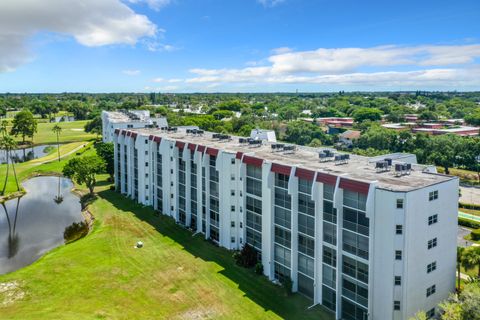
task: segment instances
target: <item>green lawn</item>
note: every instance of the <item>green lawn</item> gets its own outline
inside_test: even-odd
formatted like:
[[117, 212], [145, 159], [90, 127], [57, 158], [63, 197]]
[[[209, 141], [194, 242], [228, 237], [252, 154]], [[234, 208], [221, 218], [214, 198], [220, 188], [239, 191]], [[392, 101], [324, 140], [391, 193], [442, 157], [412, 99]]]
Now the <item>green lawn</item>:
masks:
[[[26, 297], [2, 308], [2, 296], [0, 292], [0, 319], [274, 319], [278, 318], [295, 319], [334, 319], [331, 315], [319, 306], [307, 311], [312, 302], [297, 293], [288, 298], [282, 288], [249, 270], [235, 265], [229, 251], [215, 246], [179, 226], [171, 219], [163, 216], [157, 217], [152, 209], [141, 206], [108, 189], [108, 184], [103, 180], [98, 189], [100, 197], [89, 206], [96, 219], [93, 232], [85, 238], [54, 250], [32, 265], [8, 275], [0, 276], [0, 283], [16, 281], [21, 284], [16, 294], [23, 292]], [[143, 249], [134, 249], [134, 244], [141, 239], [145, 245]]]
[[[56, 144], [56, 135], [52, 132], [52, 128], [57, 124], [63, 129], [59, 137], [60, 143], [75, 142], [85, 141], [90, 140], [96, 137], [96, 135], [84, 132], [84, 126], [88, 121], [84, 121], [63, 122], [57, 123], [38, 123], [37, 128], [37, 132], [34, 136], [33, 143], [37, 145], [40, 144]], [[20, 144], [21, 140], [21, 136], [17, 136], [17, 140]], [[31, 141], [27, 136], [25, 141]], [[9, 131], [12, 127], [7, 127]]]
[[[65, 155], [84, 145], [87, 147], [81, 149], [74, 153], [61, 159], [61, 162], [57, 161], [57, 150], [56, 148], [45, 157], [39, 158], [26, 162], [16, 164], [15, 167], [19, 182], [33, 175], [40, 174], [44, 174], [61, 173], [63, 167], [67, 161], [73, 157], [75, 157], [77, 152], [83, 153], [94, 152], [93, 149], [92, 142], [72, 142], [60, 146], [60, 154]], [[14, 192], [17, 190], [11, 166], [10, 168], [10, 172], [6, 190], [6, 194]], [[6, 165], [0, 165], [0, 192], [3, 188], [3, 185], [6, 174]]]

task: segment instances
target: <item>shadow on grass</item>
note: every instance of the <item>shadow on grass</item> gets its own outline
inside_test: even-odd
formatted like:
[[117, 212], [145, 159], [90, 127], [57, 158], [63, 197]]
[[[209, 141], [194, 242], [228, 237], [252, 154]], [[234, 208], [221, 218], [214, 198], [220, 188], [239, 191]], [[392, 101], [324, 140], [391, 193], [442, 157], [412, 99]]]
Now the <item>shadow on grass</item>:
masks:
[[204, 239], [202, 235], [192, 236], [192, 232], [176, 224], [173, 219], [156, 213], [152, 208], [139, 205], [133, 201], [113, 191], [106, 190], [98, 193], [99, 197], [111, 202], [118, 210], [133, 212], [137, 217], [153, 226], [159, 233], [172, 239], [180, 245], [191, 254], [205, 261], [214, 262], [223, 268], [220, 273], [237, 284], [240, 290], [244, 292], [245, 296], [265, 309], [270, 311], [285, 319], [301, 319], [334, 320], [333, 314], [320, 306], [308, 309], [312, 301], [299, 294], [293, 294], [287, 297], [283, 288], [272, 283], [265, 277], [256, 275], [252, 269], [246, 269], [235, 264], [231, 251], [215, 246]]

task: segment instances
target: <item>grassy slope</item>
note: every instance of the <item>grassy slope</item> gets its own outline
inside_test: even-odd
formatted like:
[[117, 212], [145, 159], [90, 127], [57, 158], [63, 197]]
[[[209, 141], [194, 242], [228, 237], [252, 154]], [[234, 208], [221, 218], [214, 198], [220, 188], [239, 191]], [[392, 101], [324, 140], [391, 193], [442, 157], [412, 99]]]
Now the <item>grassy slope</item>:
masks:
[[[66, 157], [62, 158], [60, 162], [57, 161], [57, 148], [44, 157], [21, 163], [15, 165], [16, 170], [19, 182], [33, 175], [41, 173], [45, 174], [54, 173], [60, 173], [63, 167], [67, 161], [76, 155], [76, 152]], [[66, 144], [60, 146], [60, 154], [67, 154], [72, 151], [83, 145], [87, 145], [87, 148], [83, 148], [78, 152], [84, 152], [88, 147], [92, 151], [91, 143], [83, 142], [74, 142]], [[10, 166], [10, 173], [7, 185], [6, 194], [16, 191], [16, 186], [12, 170]], [[6, 165], [0, 165], [0, 192], [3, 185], [6, 173]], [[48, 161], [48, 163], [41, 164], [43, 163]]]
[[[93, 233], [81, 240], [54, 250], [32, 265], [11, 274], [0, 276], [0, 283], [20, 279], [27, 298], [0, 309], [0, 319], [94, 319], [103, 318], [126, 319], [272, 319], [276, 318], [303, 319], [334, 319], [320, 307], [306, 310], [310, 304], [308, 300], [297, 294], [287, 298], [282, 289], [252, 271], [236, 266], [229, 251], [214, 246], [198, 236], [192, 238], [192, 233], [176, 225], [172, 219], [162, 216], [157, 218], [151, 209], [139, 205], [112, 191], [108, 191], [106, 182], [100, 182], [103, 186], [98, 199], [90, 207], [97, 219]], [[133, 249], [134, 244], [141, 239], [146, 245], [141, 249]]]

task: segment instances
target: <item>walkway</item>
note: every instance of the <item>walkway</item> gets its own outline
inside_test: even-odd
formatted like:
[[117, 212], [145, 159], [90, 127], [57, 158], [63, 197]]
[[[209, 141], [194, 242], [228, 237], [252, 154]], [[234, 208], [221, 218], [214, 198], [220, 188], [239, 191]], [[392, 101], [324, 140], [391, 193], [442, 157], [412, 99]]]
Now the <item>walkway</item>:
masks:
[[480, 216], [478, 216], [471, 214], [466, 213], [459, 211], [458, 214], [459, 217], [475, 221], [480, 223]]
[[461, 194], [459, 201], [463, 203], [475, 204], [480, 205], [480, 188], [471, 186], [460, 186]]

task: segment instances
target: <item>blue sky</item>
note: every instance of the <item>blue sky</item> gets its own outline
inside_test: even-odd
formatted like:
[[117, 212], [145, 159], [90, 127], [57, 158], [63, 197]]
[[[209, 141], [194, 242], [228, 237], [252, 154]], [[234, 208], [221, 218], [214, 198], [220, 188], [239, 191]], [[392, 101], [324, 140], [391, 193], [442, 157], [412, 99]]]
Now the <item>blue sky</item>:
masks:
[[426, 1], [400, 1], [244, 0], [42, 0], [5, 0], [0, 3], [0, 92], [61, 92], [65, 91], [100, 92], [241, 92], [262, 91], [415, 90], [480, 90], [480, 1]]

